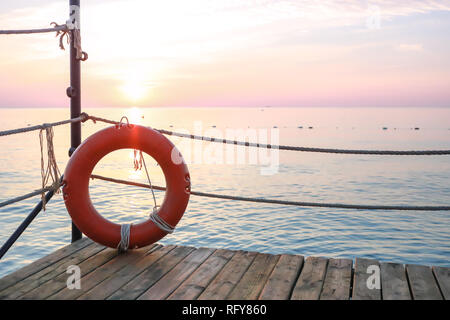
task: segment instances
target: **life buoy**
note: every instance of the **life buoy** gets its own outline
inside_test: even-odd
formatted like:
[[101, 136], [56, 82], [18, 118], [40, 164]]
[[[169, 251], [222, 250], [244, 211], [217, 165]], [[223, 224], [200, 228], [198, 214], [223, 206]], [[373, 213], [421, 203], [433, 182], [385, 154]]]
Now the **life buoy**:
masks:
[[[154, 130], [143, 126], [127, 124], [120, 124], [102, 130], [87, 138], [76, 150], [72, 155], [65, 170], [63, 185], [63, 195], [66, 207], [75, 225], [87, 236], [96, 242], [109, 247], [116, 248], [121, 240], [121, 225], [111, 222], [100, 215], [92, 204], [89, 194], [89, 182], [93, 169], [100, 160], [109, 153], [119, 149], [135, 149], [143, 151], [154, 158], [162, 169], [166, 182], [166, 193], [162, 204], [157, 213], [161, 220], [174, 227], [182, 217], [189, 201], [190, 191], [190, 178], [188, 169], [180, 154], [176, 148], [165, 136]], [[168, 233], [160, 229], [151, 219], [138, 224], [132, 224], [129, 231], [129, 248], [137, 248], [146, 246], [159, 240]]]

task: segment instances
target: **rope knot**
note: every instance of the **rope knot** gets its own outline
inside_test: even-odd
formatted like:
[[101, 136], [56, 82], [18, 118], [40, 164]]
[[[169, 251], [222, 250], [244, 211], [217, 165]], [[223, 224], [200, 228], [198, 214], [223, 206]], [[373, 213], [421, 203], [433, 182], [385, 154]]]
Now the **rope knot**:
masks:
[[80, 115], [81, 119], [81, 123], [82, 121], [83, 123], [89, 120], [89, 119], [93, 120], [94, 123], [96, 123], [95, 119], [92, 119], [86, 112], [82, 112]]
[[80, 60], [85, 61], [87, 60], [88, 56], [86, 52], [82, 51], [81, 42], [81, 37], [80, 30], [76, 28], [75, 29], [71, 29], [65, 24], [60, 25], [55, 22], [50, 23], [54, 28], [58, 28], [65, 27], [56, 31], [56, 37], [60, 36], [59, 37], [59, 46], [61, 50], [65, 50], [64, 39], [66, 40], [66, 44], [69, 45], [72, 39], [74, 43], [74, 47], [76, 50], [76, 59]]
[[51, 22], [50, 25], [51, 25], [55, 28], [65, 27], [66, 28], [56, 31], [56, 37], [60, 36], [59, 37], [59, 46], [61, 50], [65, 50], [64, 44], [64, 40], [65, 38], [68, 45], [70, 42], [70, 31], [67, 26], [66, 24], [59, 25], [59, 24], [55, 22]]

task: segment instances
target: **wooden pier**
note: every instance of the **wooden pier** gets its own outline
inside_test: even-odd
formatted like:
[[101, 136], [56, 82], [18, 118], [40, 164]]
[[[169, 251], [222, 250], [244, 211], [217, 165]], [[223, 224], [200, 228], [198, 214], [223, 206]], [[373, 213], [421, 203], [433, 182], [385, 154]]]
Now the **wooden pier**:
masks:
[[[200, 299], [215, 300], [219, 299], [242, 300], [250, 299], [307, 300], [351, 299], [355, 300], [368, 299], [373, 300], [450, 299], [450, 268], [400, 264], [379, 262], [374, 260], [356, 258], [355, 262], [349, 259], [329, 259], [318, 257], [305, 257], [298, 255], [276, 255], [253, 252], [168, 245], [164, 246], [157, 244], [122, 254], [84, 238], [60, 249], [1, 279], [0, 280], [0, 299], [164, 299], [189, 300]], [[380, 267], [381, 289], [368, 289], [367, 280], [371, 275], [366, 269], [373, 265]], [[78, 265], [81, 274], [80, 289], [68, 289], [67, 280], [72, 274], [67, 272], [68, 266]]]

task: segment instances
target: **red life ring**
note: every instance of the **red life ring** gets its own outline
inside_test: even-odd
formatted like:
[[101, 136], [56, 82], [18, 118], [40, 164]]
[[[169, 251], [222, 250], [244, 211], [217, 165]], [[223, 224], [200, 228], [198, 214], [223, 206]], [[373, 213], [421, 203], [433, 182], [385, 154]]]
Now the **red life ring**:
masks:
[[[109, 221], [101, 216], [94, 207], [89, 196], [89, 180], [95, 166], [104, 156], [113, 151], [127, 148], [141, 150], [154, 158], [162, 169], [166, 182], [166, 193], [162, 204], [158, 211], [158, 216], [171, 226], [175, 226], [182, 217], [187, 206], [190, 194], [190, 179], [188, 169], [181, 156], [174, 145], [163, 135], [152, 129], [137, 125], [120, 124], [102, 130], [89, 137], [78, 147], [71, 157], [64, 174], [63, 189], [63, 195], [66, 207], [75, 225], [87, 236], [96, 242], [116, 249], [121, 240], [121, 225]], [[150, 220], [141, 223], [131, 225], [129, 236], [129, 248], [136, 248], [146, 246], [159, 240], [168, 233], [162, 230]]]

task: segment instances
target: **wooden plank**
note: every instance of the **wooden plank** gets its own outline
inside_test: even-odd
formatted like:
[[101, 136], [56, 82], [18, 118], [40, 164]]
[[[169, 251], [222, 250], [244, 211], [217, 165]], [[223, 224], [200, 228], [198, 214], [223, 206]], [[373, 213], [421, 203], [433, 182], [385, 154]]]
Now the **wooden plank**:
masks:
[[127, 265], [135, 263], [139, 258], [141, 258], [154, 248], [157, 245], [151, 245], [146, 247], [128, 251], [118, 255], [100, 267], [81, 278], [81, 288], [76, 290], [69, 290], [67, 287], [52, 295], [47, 299], [56, 300], [74, 300], [116, 272]]
[[304, 260], [303, 256], [297, 255], [281, 255], [279, 260], [268, 279], [266, 285], [265, 285], [259, 298], [261, 300], [287, 300], [290, 296], [293, 288], [298, 276]]
[[411, 296], [406, 276], [406, 271], [403, 265], [394, 263], [387, 263], [383, 262], [380, 263], [381, 277], [381, 284], [382, 290], [381, 292], [383, 300], [411, 300]]
[[237, 252], [223, 249], [217, 249], [209, 258], [185, 281], [167, 298], [170, 300], [193, 300], [197, 298], [234, 255]]
[[210, 248], [199, 248], [193, 252], [184, 259], [174, 268], [163, 277], [139, 297], [138, 300], [162, 300], [167, 298], [173, 291], [177, 289], [179, 285], [193, 273], [215, 250]]
[[[67, 280], [70, 275], [66, 273], [63, 273], [40, 286], [41, 287], [36, 288], [24, 295], [19, 298], [22, 299], [38, 299], [42, 300], [47, 298], [60, 290], [64, 289], [67, 285]], [[117, 249], [106, 248], [95, 255], [84, 261], [77, 266], [80, 268], [81, 277], [91, 272], [108, 261], [117, 256]]]
[[214, 279], [206, 288], [198, 298], [200, 300], [218, 300], [225, 299], [233, 289], [238, 282], [256, 257], [257, 253], [255, 252], [242, 251], [238, 251], [219, 273]]
[[302, 270], [292, 293], [291, 298], [293, 300], [317, 300], [319, 299], [326, 273], [328, 261], [329, 260], [324, 258], [318, 257], [308, 257], [306, 260]]
[[426, 266], [412, 265], [407, 265], [406, 268], [407, 274], [409, 281], [412, 295], [414, 300], [441, 300], [443, 299], [437, 284], [434, 278], [431, 268]]
[[135, 264], [130, 264], [120, 270], [78, 298], [80, 300], [101, 300], [109, 297], [126, 284], [131, 281], [147, 268], [176, 247], [172, 245], [164, 246], [158, 245], [156, 249], [136, 262]]
[[348, 300], [350, 297], [350, 293], [352, 270], [352, 260], [348, 259], [330, 259], [328, 263], [327, 271], [324, 282], [322, 292], [320, 296], [320, 300]]
[[[116, 250], [103, 247], [86, 238], [52, 253], [0, 280], [0, 299], [106, 299], [197, 299], [289, 299], [349, 299], [352, 276], [352, 261], [347, 259], [329, 259], [310, 257], [304, 261], [303, 256], [291, 255], [271, 255], [262, 253], [203, 248], [199, 249], [184, 247], [154, 245], [118, 256]], [[406, 299], [450, 299], [450, 268], [413, 265], [404, 266], [400, 264], [380, 263], [376, 260], [356, 258], [352, 296], [353, 300]], [[78, 265], [81, 270], [81, 290], [68, 290], [65, 285], [69, 276], [66, 272], [69, 265]], [[367, 288], [367, 279], [371, 274], [366, 271], [370, 265], [380, 266], [381, 276], [381, 290]], [[36, 265], [41, 260], [43, 265]]]
[[139, 275], [115, 292], [115, 293], [107, 298], [111, 300], [129, 300], [138, 298], [143, 293], [177, 265], [181, 261], [195, 249], [191, 247], [177, 247], [153, 264]]
[[253, 262], [245, 273], [227, 298], [227, 299], [232, 300], [256, 300], [259, 296], [267, 280], [274, 268], [279, 259], [279, 255], [274, 255], [259, 253]]
[[[355, 265], [352, 299], [355, 300], [381, 300], [381, 272], [379, 262], [376, 260], [370, 259], [356, 258]], [[368, 282], [370, 276], [372, 280], [375, 277], [377, 277], [376, 282], [377, 280], [378, 288], [374, 287], [369, 287]], [[375, 268], [375, 270], [371, 270], [370, 267]], [[376, 283], [371, 283], [372, 285], [376, 285]]]
[[450, 268], [442, 267], [433, 267], [432, 269], [440, 288], [442, 294], [445, 300], [450, 300]]
[[1, 291], [28, 277], [33, 274], [38, 272], [43, 269], [51, 265], [73, 253], [92, 243], [92, 241], [85, 237], [85, 238], [63, 247], [46, 256], [41, 258], [18, 270], [12, 273], [7, 275], [0, 279], [0, 291]]
[[78, 264], [101, 251], [106, 247], [93, 243], [83, 248], [60, 260], [54, 264], [49, 266], [19, 282], [3, 291], [0, 295], [0, 299], [16, 299], [56, 277], [61, 274], [66, 272], [68, 266]]

